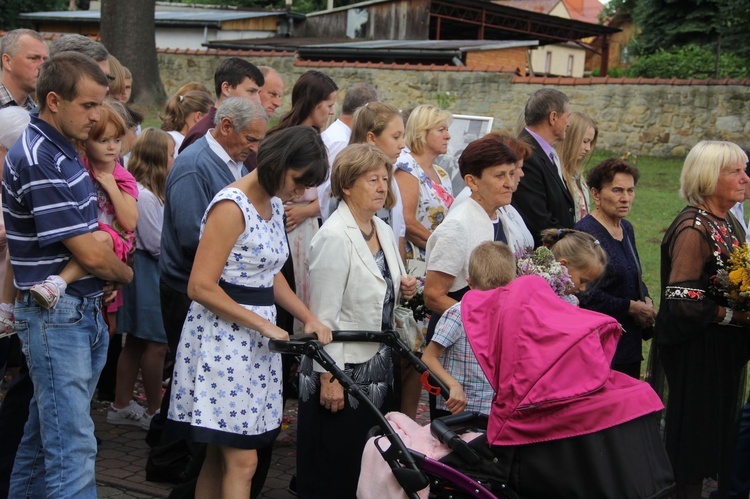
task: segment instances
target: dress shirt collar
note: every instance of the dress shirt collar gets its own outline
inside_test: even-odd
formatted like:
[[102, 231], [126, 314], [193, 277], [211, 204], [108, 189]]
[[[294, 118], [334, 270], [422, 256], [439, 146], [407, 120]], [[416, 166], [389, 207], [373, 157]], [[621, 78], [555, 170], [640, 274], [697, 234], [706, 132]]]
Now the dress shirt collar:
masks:
[[236, 180], [239, 180], [242, 176], [242, 172], [243, 164], [233, 161], [223, 147], [218, 142], [214, 137], [212, 133], [213, 129], [209, 129], [206, 135], [207, 142], [210, 148], [222, 161], [226, 163]]

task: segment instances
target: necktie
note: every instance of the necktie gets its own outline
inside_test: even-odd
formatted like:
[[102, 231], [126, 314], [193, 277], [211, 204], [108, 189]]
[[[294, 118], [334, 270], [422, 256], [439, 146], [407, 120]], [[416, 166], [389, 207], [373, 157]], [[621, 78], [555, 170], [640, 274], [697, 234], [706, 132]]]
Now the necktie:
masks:
[[550, 157], [552, 161], [555, 165], [557, 169], [558, 174], [565, 185], [567, 185], [564, 178], [562, 170], [562, 166], [558, 155], [554, 149], [550, 152]]

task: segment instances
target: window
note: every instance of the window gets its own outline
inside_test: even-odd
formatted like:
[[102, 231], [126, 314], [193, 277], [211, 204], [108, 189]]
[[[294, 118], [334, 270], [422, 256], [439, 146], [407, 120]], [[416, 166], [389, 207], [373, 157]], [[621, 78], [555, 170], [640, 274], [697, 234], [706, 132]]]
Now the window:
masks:
[[552, 56], [552, 52], [548, 51], [547, 53], [546, 51], [545, 68], [545, 73], [549, 75], [550, 73], [551, 75]]
[[574, 58], [573, 54], [568, 56], [567, 69], [566, 76], [573, 76]]

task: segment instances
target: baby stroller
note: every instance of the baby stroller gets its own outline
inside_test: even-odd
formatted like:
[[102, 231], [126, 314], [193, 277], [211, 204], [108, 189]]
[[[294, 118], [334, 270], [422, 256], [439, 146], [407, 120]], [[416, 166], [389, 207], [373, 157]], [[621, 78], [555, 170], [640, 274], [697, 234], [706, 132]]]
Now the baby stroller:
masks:
[[[531, 276], [517, 279], [508, 286], [487, 292], [470, 292], [462, 301], [462, 314], [467, 335], [481, 365], [497, 394], [489, 417], [472, 413], [455, 415], [432, 422], [430, 432], [454, 451], [438, 461], [406, 447], [386, 419], [357, 392], [354, 383], [333, 363], [317, 341], [272, 342], [277, 351], [311, 355], [341, 383], [344, 388], [377, 413], [384, 439], [390, 444], [387, 448], [376, 439], [375, 445], [408, 497], [421, 497], [416, 493], [430, 484], [429, 497], [532, 498], [568, 497], [597, 498], [656, 498], [669, 496], [673, 487], [672, 472], [658, 430], [655, 413], [664, 407], [647, 384], [610, 370], [609, 366], [621, 329], [618, 323], [609, 317], [574, 307], [559, 299], [541, 278]], [[440, 384], [425, 366], [397, 337], [396, 332], [334, 332], [334, 341], [386, 341], [416, 367], [435, 394]], [[458, 435], [467, 429], [487, 429], [487, 433], [465, 443]]]
[[[479, 481], [466, 475], [452, 467], [407, 448], [401, 438], [393, 429], [385, 417], [356, 384], [332, 359], [313, 335], [294, 335], [287, 341], [271, 340], [269, 344], [270, 350], [284, 354], [308, 355], [333, 375], [346, 391], [371, 410], [379, 422], [379, 428], [372, 430], [380, 435], [376, 439], [378, 450], [392, 471], [393, 475], [408, 498], [416, 499], [420, 497], [417, 492], [426, 488], [432, 482], [449, 485], [450, 490], [462, 492], [452, 497], [474, 497], [482, 499], [490, 499], [498, 497], [507, 497], [511, 499], [517, 496], [503, 496], [497, 491], [491, 491]], [[425, 364], [408, 348], [395, 331], [333, 331], [333, 341], [379, 342], [387, 344], [396, 352], [407, 359], [421, 375], [423, 385], [431, 393], [438, 395], [448, 393], [444, 384], [431, 374]], [[446, 431], [445, 441], [455, 446], [459, 438], [453, 433]], [[388, 441], [387, 447], [379, 441], [383, 439]], [[466, 452], [462, 445], [459, 452]], [[503, 489], [505, 485], [499, 484], [498, 488]]]

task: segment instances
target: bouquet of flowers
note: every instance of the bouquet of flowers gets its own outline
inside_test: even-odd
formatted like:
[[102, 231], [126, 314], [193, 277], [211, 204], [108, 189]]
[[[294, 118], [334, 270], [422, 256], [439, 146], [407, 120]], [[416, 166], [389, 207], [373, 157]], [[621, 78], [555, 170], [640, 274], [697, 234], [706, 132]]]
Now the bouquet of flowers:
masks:
[[713, 285], [718, 294], [727, 298], [729, 306], [736, 311], [750, 311], [750, 249], [747, 243], [743, 243], [742, 245], [735, 247], [728, 259], [723, 268], [719, 269], [713, 279]]
[[548, 248], [542, 246], [533, 251], [531, 247], [516, 252], [517, 276], [530, 275], [537, 275], [545, 279], [558, 296], [564, 297], [567, 291], [573, 287], [573, 283], [566, 267], [557, 262], [552, 251]]
[[424, 291], [425, 277], [415, 276], [417, 283], [417, 289], [415, 294], [411, 299], [402, 301], [404, 306], [412, 310], [414, 318], [417, 322], [423, 321], [428, 313], [424, 303]]

